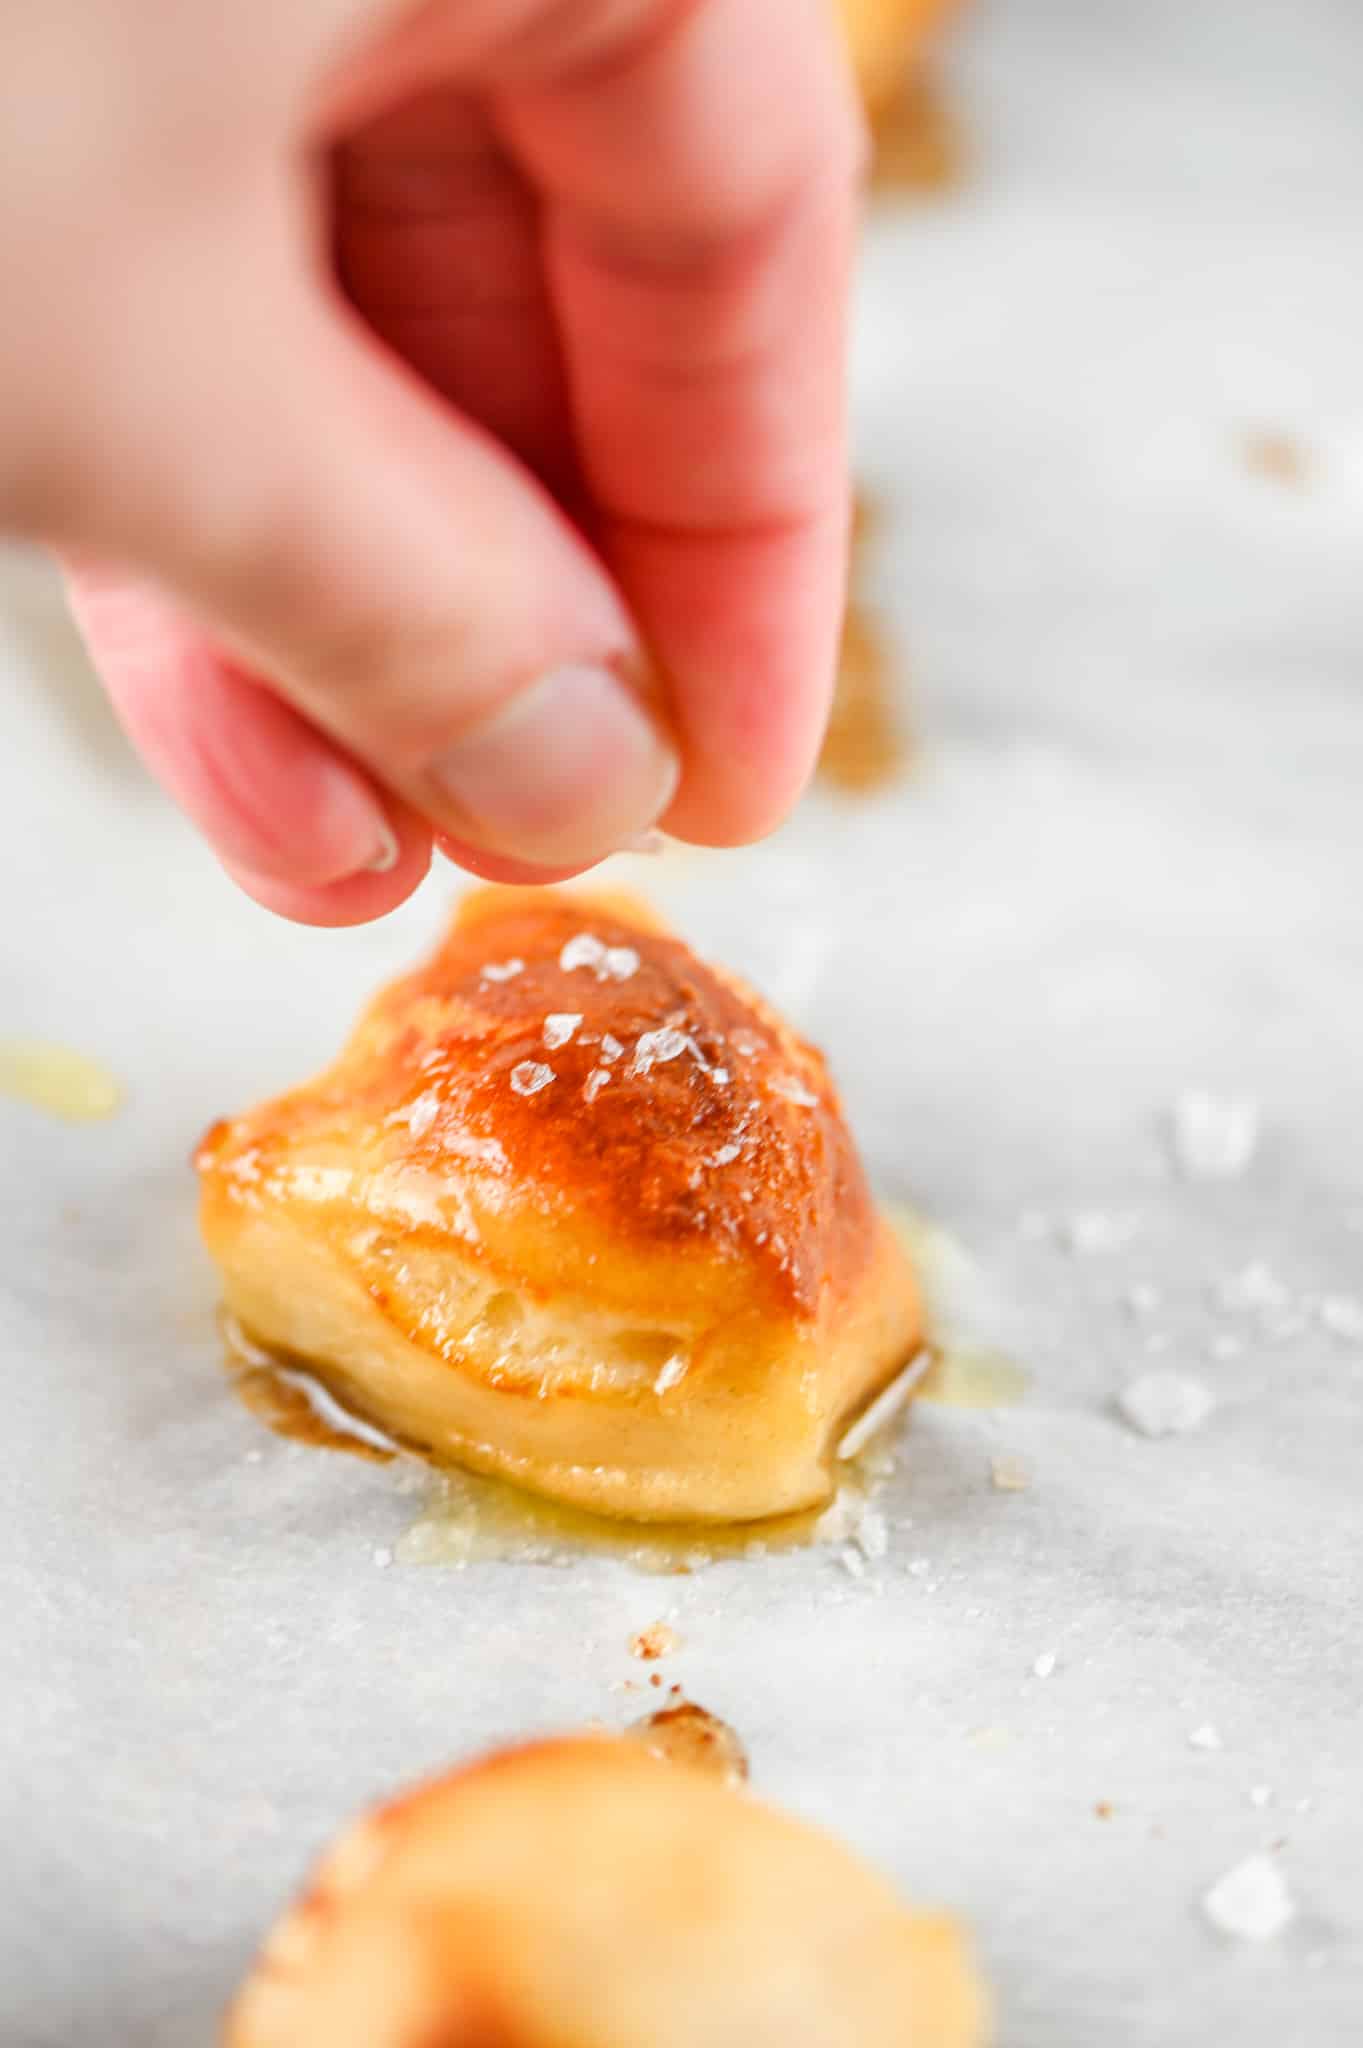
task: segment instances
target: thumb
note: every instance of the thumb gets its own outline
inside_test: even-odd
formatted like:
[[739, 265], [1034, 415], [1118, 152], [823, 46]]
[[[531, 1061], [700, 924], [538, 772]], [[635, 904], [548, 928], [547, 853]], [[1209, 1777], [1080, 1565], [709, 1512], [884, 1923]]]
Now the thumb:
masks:
[[[159, 465], [136, 499], [136, 517], [79, 540], [128, 562], [174, 595], [181, 614], [177, 658], [159, 670], [142, 643], [135, 686], [110, 676], [134, 738], [145, 719], [157, 728], [156, 761], [192, 758], [203, 750], [166, 741], [180, 720], [203, 732], [205, 665], [185, 657], [183, 615], [235, 672], [255, 679], [375, 784], [474, 855], [560, 871], [589, 865], [656, 821], [669, 804], [679, 773], [660, 698], [626, 609], [601, 565], [536, 482], [474, 425], [443, 407], [323, 290], [284, 293], [276, 280], [267, 328], [235, 332], [225, 367], [220, 342], [203, 389], [177, 394]], [[85, 612], [95, 660], [117, 669], [117, 647], [101, 640], [101, 606]], [[278, 873], [289, 835], [276, 836], [269, 873]], [[237, 688], [215, 699], [230, 709], [248, 703]], [[298, 718], [288, 719], [288, 744], [298, 749]], [[180, 790], [193, 814], [210, 808]], [[181, 348], [178, 362], [209, 359]], [[256, 719], [250, 744], [266, 746]]]

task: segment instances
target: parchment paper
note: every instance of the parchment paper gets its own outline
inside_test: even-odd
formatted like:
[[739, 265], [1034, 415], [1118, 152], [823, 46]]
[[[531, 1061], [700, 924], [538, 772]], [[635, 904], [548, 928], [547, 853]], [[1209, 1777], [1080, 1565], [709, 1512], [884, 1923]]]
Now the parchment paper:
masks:
[[[869, 234], [856, 379], [861, 467], [886, 509], [870, 580], [902, 648], [918, 766], [902, 788], [867, 805], [816, 794], [787, 833], [754, 852], [621, 863], [703, 947], [747, 970], [829, 1048], [881, 1187], [933, 1214], [966, 1250], [1033, 1382], [1024, 1405], [990, 1415], [922, 1409], [886, 1495], [890, 1548], [858, 1578], [831, 1554], [796, 1554], [660, 1581], [601, 1557], [571, 1567], [383, 1568], [421, 1504], [404, 1475], [275, 1440], [225, 1387], [185, 1157], [209, 1119], [310, 1071], [340, 1039], [360, 998], [425, 945], [458, 885], [448, 870], [387, 925], [351, 934], [300, 933], [247, 906], [126, 758], [29, 572], [9, 574], [0, 707], [0, 821], [6, 868], [0, 1031], [74, 1044], [123, 1078], [128, 1105], [111, 1123], [72, 1127], [0, 1101], [0, 1341], [5, 1391], [0, 2039], [15, 2048], [203, 2045], [254, 1944], [318, 1847], [365, 1800], [493, 1740], [642, 1712], [629, 1635], [665, 1615], [683, 1640], [665, 1673], [740, 1728], [761, 1790], [837, 1828], [917, 1895], [967, 1914], [998, 1995], [1005, 2048], [1329, 2048], [1363, 2038], [1363, 1733], [1359, 1643], [1363, 1350], [1337, 1300], [1363, 1296], [1363, 348], [1363, 21], [1350, 5], [1021, 0], [976, 10], [945, 71], [974, 153], [970, 183], [931, 207], [882, 213]], [[1168, 1109], [1190, 1087], [1258, 1102], [1263, 1140], [1242, 1176], [1190, 1183], [1170, 1167]], [[1299, 1912], [1278, 1942], [1236, 1947], [1207, 1928], [1198, 1900], [1228, 1865], [1272, 1846]], [[1148, 1442], [1116, 1417], [1113, 1394], [1154, 1365], [1196, 1376], [1219, 1404], [1191, 1435]], [[1288, 436], [1305, 464], [1298, 483], [1254, 473], [1245, 436]], [[1278, 1283], [1277, 1301], [1233, 1312], [1220, 1292], [1258, 1260]], [[990, 1459], [1024, 1460], [1026, 1491], [995, 1490]]]

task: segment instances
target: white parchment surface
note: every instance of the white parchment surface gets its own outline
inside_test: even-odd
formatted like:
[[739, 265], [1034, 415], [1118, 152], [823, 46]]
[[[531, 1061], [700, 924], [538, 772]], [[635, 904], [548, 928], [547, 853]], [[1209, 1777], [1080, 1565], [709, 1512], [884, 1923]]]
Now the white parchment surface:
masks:
[[[126, 758], [40, 588], [15, 569], [0, 644], [0, 1034], [55, 1039], [108, 1062], [128, 1091], [116, 1119], [77, 1127], [0, 1100], [0, 1324], [6, 1476], [0, 1556], [0, 2038], [8, 2048], [201, 2048], [258, 1937], [327, 1835], [367, 1799], [492, 1740], [640, 1712], [630, 1634], [665, 1615], [682, 1641], [666, 1672], [740, 1728], [761, 1790], [836, 1827], [918, 1896], [966, 1913], [998, 1993], [1004, 2048], [1333, 2048], [1363, 2038], [1363, 125], [1363, 17], [1347, 2], [1018, 0], [981, 8], [953, 46], [946, 77], [974, 153], [970, 184], [930, 208], [883, 212], [869, 232], [856, 378], [861, 467], [886, 509], [869, 580], [903, 652], [917, 772], [870, 805], [816, 796], [788, 832], [754, 852], [620, 863], [702, 947], [748, 971], [829, 1049], [880, 1186], [937, 1217], [969, 1257], [1033, 1383], [1024, 1404], [991, 1414], [922, 1409], [884, 1499], [889, 1548], [857, 1577], [832, 1554], [787, 1555], [662, 1581], [601, 1557], [562, 1570], [488, 1563], [461, 1572], [383, 1564], [421, 1505], [402, 1475], [272, 1438], [224, 1386], [186, 1154], [210, 1119], [310, 1071], [339, 1042], [361, 997], [425, 945], [457, 885], [450, 870], [380, 929], [301, 933], [246, 905]], [[1189, 1089], [1258, 1104], [1263, 1133], [1243, 1173], [1189, 1181], [1170, 1164], [1169, 1114]], [[1206, 1925], [1198, 1901], [1230, 1865], [1271, 1849], [1298, 1910], [1277, 1941], [1239, 1946]], [[1113, 1397], [1155, 1367], [1200, 1380], [1217, 1404], [1197, 1429], [1153, 1441], [1119, 1419]], [[1295, 484], [1247, 465], [1245, 437], [1269, 432], [1300, 452]], [[993, 1459], [1022, 1461], [1025, 1489], [994, 1487]]]

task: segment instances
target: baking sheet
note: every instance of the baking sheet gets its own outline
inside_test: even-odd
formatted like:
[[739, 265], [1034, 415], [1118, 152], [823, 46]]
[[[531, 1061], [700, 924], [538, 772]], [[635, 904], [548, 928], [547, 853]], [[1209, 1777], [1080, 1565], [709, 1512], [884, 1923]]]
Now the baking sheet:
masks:
[[[787, 1554], [662, 1581], [600, 1556], [564, 1569], [485, 1563], [460, 1572], [382, 1564], [421, 1510], [420, 1479], [276, 1440], [225, 1388], [185, 1157], [210, 1118], [312, 1070], [373, 984], [421, 950], [458, 884], [448, 871], [383, 927], [344, 935], [294, 931], [241, 901], [122, 753], [39, 586], [9, 572], [0, 700], [0, 819], [7, 875], [0, 1032], [62, 1041], [109, 1063], [128, 1091], [115, 1120], [75, 1127], [0, 1101], [0, 1343], [7, 1393], [0, 2040], [204, 2045], [253, 1945], [319, 1845], [363, 1802], [484, 1743], [644, 1711], [629, 1636], [664, 1615], [682, 1638], [665, 1674], [740, 1728], [761, 1790], [833, 1826], [920, 1896], [968, 1914], [999, 1999], [1005, 2048], [1336, 2047], [1363, 2030], [1363, 1733], [1359, 1641], [1363, 1348], [1335, 1298], [1363, 1297], [1363, 805], [1363, 265], [1359, 259], [1363, 22], [1347, 4], [1103, 7], [1018, 0], [977, 11], [946, 69], [975, 157], [970, 185], [929, 208], [883, 214], [870, 231], [857, 368], [857, 436], [886, 516], [868, 575], [903, 652], [918, 764], [910, 783], [868, 805], [815, 796], [789, 831], [753, 852], [621, 863], [703, 947], [747, 970], [830, 1049], [879, 1184], [948, 1228], [1033, 1384], [1023, 1405], [989, 1414], [921, 1409], [888, 1487], [889, 1550], [856, 1578], [834, 1553]], [[1169, 1107], [1191, 1087], [1257, 1102], [1264, 1136], [1243, 1175], [1189, 1182], [1170, 1166]], [[1278, 1942], [1247, 1948], [1215, 1937], [1197, 1903], [1224, 1868], [1271, 1846], [1299, 1908]], [[1193, 1373], [1219, 1401], [1199, 1431], [1148, 1442], [1114, 1416], [1113, 1394], [1153, 1365]], [[1305, 464], [1297, 483], [1254, 471], [1245, 442], [1286, 435]], [[1259, 1306], [1226, 1307], [1246, 1266], [1262, 1261], [1278, 1285]], [[994, 1456], [1025, 1461], [1024, 1492], [990, 1485]]]

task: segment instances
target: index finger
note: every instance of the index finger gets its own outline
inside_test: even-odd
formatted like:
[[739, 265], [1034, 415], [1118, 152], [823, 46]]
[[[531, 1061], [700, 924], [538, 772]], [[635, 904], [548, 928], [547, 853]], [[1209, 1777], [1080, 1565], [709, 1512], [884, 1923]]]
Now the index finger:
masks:
[[494, 82], [497, 125], [543, 194], [546, 251], [595, 532], [668, 681], [686, 769], [668, 824], [682, 836], [717, 844], [757, 837], [780, 820], [812, 770], [831, 694], [844, 587], [847, 507], [844, 382], [850, 268], [862, 150], [860, 123], [828, 0], [676, 0], [643, 11], [647, 25], [604, 56], [564, 54], [556, 66]]

